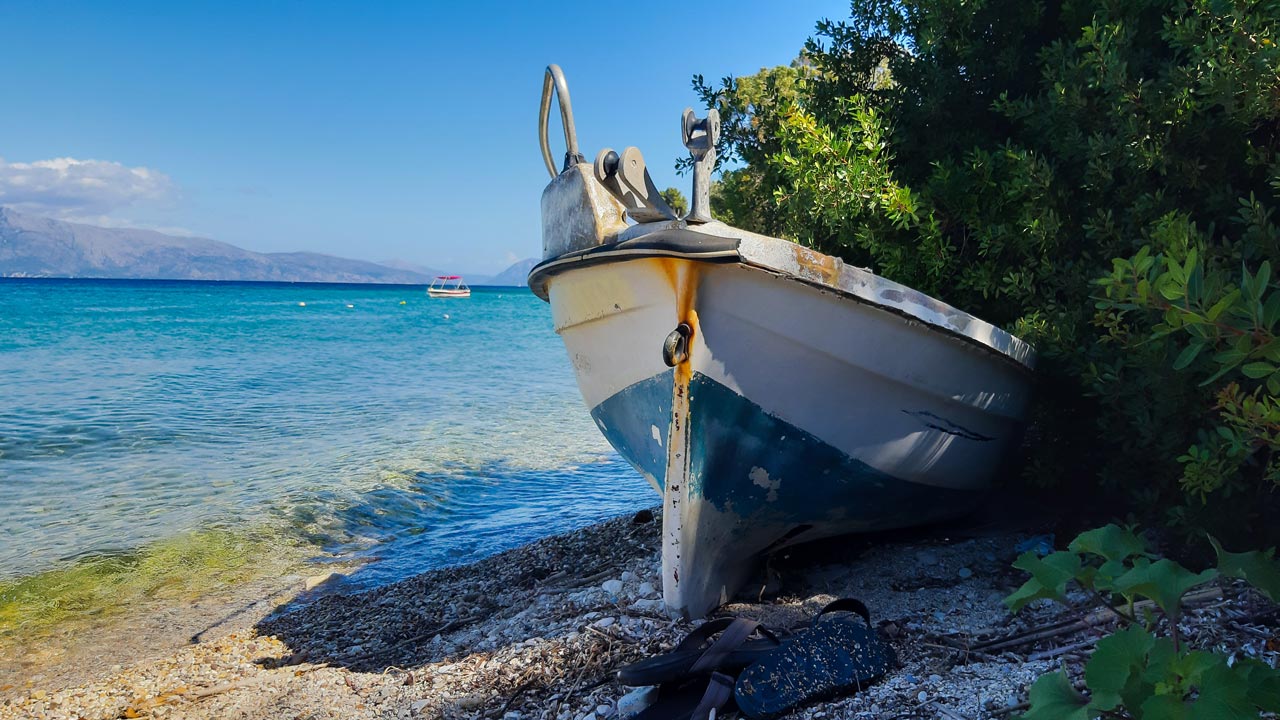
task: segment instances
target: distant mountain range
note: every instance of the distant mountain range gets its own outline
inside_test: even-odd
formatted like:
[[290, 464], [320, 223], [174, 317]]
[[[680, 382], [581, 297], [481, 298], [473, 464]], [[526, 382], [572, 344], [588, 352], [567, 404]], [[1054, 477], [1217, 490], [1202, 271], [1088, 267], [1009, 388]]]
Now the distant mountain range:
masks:
[[[424, 284], [443, 271], [399, 261], [377, 263], [306, 252], [282, 253], [258, 253], [211, 239], [173, 236], [149, 230], [105, 228], [27, 215], [0, 206], [0, 277], [60, 277], [211, 280]], [[471, 285], [524, 285], [527, 269], [537, 261], [525, 259], [494, 277], [467, 276]]]

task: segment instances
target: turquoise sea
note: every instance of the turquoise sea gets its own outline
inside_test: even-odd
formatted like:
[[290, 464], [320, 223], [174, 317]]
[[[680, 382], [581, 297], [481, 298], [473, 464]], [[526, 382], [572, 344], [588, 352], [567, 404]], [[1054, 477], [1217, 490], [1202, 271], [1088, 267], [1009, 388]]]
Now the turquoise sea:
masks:
[[604, 442], [583, 405], [547, 306], [524, 288], [477, 289], [470, 299], [429, 299], [418, 286], [0, 279], [0, 580], [57, 568], [84, 556], [124, 551], [196, 529], [273, 525], [343, 557], [377, 559], [352, 576], [357, 586], [388, 582], [431, 568], [472, 560], [535, 539], [657, 503], [657, 494]]

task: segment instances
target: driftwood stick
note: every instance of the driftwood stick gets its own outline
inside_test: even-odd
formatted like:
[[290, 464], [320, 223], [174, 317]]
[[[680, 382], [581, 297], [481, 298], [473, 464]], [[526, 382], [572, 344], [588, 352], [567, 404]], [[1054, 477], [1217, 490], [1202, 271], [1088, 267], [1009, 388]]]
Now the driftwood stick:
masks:
[[1091, 637], [1087, 639], [1076, 643], [1063, 646], [1051, 648], [1046, 650], [1034, 653], [1028, 656], [1028, 661], [1034, 661], [1048, 659], [1062, 655], [1069, 654], [1077, 650], [1094, 647], [1099, 639], [1096, 637]]
[[967, 717], [949, 709], [934, 700], [930, 705], [930, 706], [941, 715], [951, 719], [952, 720], [970, 720]]
[[[1070, 634], [1102, 625], [1108, 625], [1118, 620], [1111, 610], [1099, 609], [1076, 621], [1065, 623], [1057, 623], [1004, 638], [999, 638], [974, 644], [971, 650], [996, 650], [1016, 647], [1063, 635]], [[1209, 588], [1186, 596], [1182, 600], [1183, 606], [1198, 606], [1220, 599], [1222, 595], [1220, 588]], [[1152, 601], [1143, 601], [1135, 604], [1134, 608], [1135, 614], [1147, 609], [1156, 607]]]

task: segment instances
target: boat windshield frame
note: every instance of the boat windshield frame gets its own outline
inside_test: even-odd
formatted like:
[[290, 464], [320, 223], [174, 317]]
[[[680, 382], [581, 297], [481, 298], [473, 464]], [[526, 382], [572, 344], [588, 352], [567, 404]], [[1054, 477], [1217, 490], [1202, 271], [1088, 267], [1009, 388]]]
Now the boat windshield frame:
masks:
[[470, 290], [461, 275], [443, 275], [435, 277], [429, 286], [428, 290], [438, 290], [453, 291]]

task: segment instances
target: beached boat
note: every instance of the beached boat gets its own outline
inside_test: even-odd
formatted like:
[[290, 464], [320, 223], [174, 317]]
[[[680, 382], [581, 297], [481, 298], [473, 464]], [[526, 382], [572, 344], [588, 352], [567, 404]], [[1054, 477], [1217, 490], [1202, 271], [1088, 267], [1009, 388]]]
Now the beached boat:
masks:
[[[711, 219], [708, 194], [719, 122], [714, 110], [703, 120], [685, 110], [682, 135], [695, 160], [692, 210], [680, 218], [661, 200], [636, 149], [604, 150], [589, 164], [578, 151], [567, 88], [558, 67], [548, 67], [540, 116], [541, 147], [552, 179], [542, 195], [543, 260], [530, 273], [529, 284], [550, 306], [590, 412], [605, 437], [663, 496], [663, 599], [672, 613], [699, 617], [723, 602], [748, 578], [759, 555], [787, 545], [844, 533], [925, 524], [974, 508], [1007, 450], [1018, 442], [1028, 403], [1034, 356], [1031, 346], [999, 328], [910, 288], [793, 243], [736, 229]], [[568, 149], [561, 168], [552, 161], [546, 130], [553, 87], [558, 98]]]
[[431, 297], [460, 298], [470, 297], [471, 291], [459, 275], [436, 276], [426, 292]]

